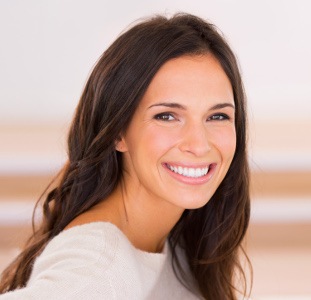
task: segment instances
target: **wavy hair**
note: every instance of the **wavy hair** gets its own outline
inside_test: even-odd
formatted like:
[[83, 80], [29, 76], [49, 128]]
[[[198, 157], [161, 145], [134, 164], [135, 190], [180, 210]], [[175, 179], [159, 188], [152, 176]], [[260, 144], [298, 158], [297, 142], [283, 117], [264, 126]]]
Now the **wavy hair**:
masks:
[[58, 177], [58, 183], [46, 196], [43, 205], [43, 221], [34, 232], [20, 255], [4, 271], [0, 288], [1, 293], [25, 286], [30, 276], [35, 259], [43, 250], [49, 241], [63, 230], [72, 220], [104, 199], [114, 190], [122, 175], [122, 154], [115, 151], [115, 142], [120, 134], [126, 130], [139, 103], [155, 74], [164, 63], [171, 59], [186, 55], [199, 55], [210, 53], [217, 59], [231, 82], [235, 103], [236, 151], [231, 165], [224, 179], [211, 199], [204, 207], [193, 210], [186, 210], [169, 235], [169, 242], [173, 256], [172, 262], [176, 275], [183, 284], [187, 286], [188, 278], [176, 254], [177, 246], [184, 249], [191, 273], [200, 294], [206, 299], [236, 299], [236, 273], [243, 274], [239, 277], [244, 283], [242, 293], [246, 294], [246, 279], [238, 257], [242, 249], [241, 244], [249, 222], [250, 211], [249, 188], [249, 176], [246, 147], [246, 115], [244, 91], [239, 69], [235, 56], [220, 32], [215, 26], [198, 17], [187, 14], [177, 14], [170, 18], [157, 16], [141, 21], [119, 36], [115, 41], [102, 55], [95, 66], [87, 82], [76, 110], [71, 126], [68, 138], [68, 160]]

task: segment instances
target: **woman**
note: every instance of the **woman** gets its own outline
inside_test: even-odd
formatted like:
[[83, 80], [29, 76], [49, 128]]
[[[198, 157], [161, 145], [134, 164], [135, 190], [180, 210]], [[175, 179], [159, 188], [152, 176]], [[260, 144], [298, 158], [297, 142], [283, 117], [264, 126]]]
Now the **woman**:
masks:
[[44, 203], [44, 217], [40, 228], [36, 230], [24, 250], [3, 274], [0, 290], [3, 294], [0, 299], [220, 299], [237, 299], [236, 291], [245, 279], [239, 260], [241, 245], [249, 220], [248, 168], [246, 150], [246, 123], [245, 100], [241, 78], [235, 57], [228, 45], [214, 26], [192, 15], [179, 14], [171, 18], [157, 16], [136, 25], [120, 36], [102, 55], [90, 76], [78, 105], [68, 138], [68, 161], [61, 172], [59, 184], [48, 195]]

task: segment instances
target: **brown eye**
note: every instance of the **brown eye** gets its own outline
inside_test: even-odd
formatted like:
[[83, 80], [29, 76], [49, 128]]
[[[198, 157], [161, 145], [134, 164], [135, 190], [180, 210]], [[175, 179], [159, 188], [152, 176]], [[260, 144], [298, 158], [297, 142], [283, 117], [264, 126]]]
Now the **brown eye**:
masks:
[[155, 117], [153, 117], [157, 120], [166, 121], [171, 121], [175, 120], [175, 117], [170, 113], [163, 113], [155, 115]]
[[230, 119], [228, 115], [224, 114], [215, 114], [208, 118], [209, 121], [219, 121], [228, 120]]

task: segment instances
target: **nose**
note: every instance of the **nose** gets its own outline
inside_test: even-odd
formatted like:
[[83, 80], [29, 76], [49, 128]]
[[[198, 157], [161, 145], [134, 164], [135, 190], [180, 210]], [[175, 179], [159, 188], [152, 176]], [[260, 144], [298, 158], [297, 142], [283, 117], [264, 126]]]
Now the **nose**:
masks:
[[211, 149], [211, 142], [206, 125], [201, 122], [196, 122], [198, 123], [192, 123], [185, 126], [183, 131], [182, 134], [181, 141], [179, 145], [179, 149], [183, 152], [191, 153], [192, 154], [199, 157], [202, 156], [206, 155]]

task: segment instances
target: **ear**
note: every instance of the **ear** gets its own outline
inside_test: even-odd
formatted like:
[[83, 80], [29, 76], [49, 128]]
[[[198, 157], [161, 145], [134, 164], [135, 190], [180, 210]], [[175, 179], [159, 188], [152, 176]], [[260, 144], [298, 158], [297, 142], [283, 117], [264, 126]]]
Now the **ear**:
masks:
[[118, 137], [116, 141], [115, 142], [115, 149], [119, 152], [124, 152], [128, 151], [127, 146], [125, 140], [123, 136], [121, 137], [122, 136]]

